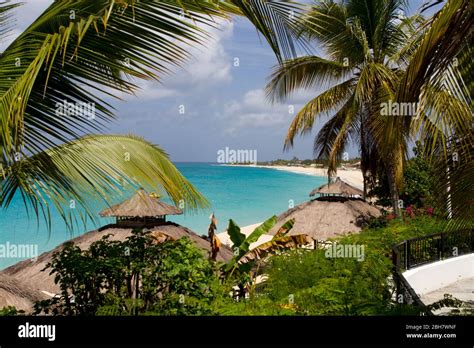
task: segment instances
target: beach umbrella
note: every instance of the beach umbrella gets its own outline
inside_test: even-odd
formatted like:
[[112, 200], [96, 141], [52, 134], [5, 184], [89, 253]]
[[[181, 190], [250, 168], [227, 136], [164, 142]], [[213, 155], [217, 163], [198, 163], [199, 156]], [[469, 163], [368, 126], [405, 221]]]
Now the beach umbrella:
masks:
[[362, 200], [328, 201], [317, 199], [300, 204], [278, 216], [278, 221], [274, 227], [269, 231], [269, 234], [275, 234], [279, 228], [287, 221], [291, 219], [295, 220], [294, 226], [289, 235], [305, 234], [316, 240], [324, 240], [349, 233], [358, 232], [362, 229], [362, 226], [368, 219], [377, 217], [381, 215], [380, 211], [375, 207]]

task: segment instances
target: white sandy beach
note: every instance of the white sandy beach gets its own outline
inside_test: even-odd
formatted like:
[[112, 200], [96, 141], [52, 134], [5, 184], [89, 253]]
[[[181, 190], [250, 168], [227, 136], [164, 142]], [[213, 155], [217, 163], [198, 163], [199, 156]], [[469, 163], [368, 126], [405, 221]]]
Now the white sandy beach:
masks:
[[[300, 166], [273, 166], [251, 165], [234, 165], [236, 166], [255, 167], [269, 169], [286, 171], [300, 174], [327, 177], [327, 168], [304, 167]], [[344, 181], [360, 189], [363, 189], [363, 178], [361, 170], [357, 169], [338, 169], [336, 176], [340, 177]], [[261, 222], [241, 227], [241, 232], [248, 236], [255, 228], [259, 226], [262, 222]], [[231, 246], [232, 244], [230, 237], [224, 230], [223, 232], [218, 234], [218, 236], [222, 243]], [[272, 236], [266, 235], [262, 235], [259, 240], [251, 245], [252, 248], [265, 242], [271, 240]]]
[[[317, 176], [327, 177], [327, 168], [304, 167], [302, 166], [273, 166], [251, 165], [241, 165], [246, 166], [262, 168], [278, 170], [286, 171], [294, 173]], [[363, 178], [362, 173], [360, 169], [338, 169], [336, 176], [340, 177], [344, 181], [360, 189], [363, 189]]]

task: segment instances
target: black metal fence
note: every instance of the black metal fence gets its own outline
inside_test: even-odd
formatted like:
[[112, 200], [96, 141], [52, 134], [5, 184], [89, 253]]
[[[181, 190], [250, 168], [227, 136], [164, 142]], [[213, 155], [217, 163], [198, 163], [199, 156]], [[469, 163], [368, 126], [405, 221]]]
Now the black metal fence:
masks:
[[406, 240], [392, 247], [392, 260], [394, 265], [393, 274], [393, 278], [397, 294], [397, 299], [402, 298], [404, 303], [411, 304], [420, 306], [424, 308], [421, 312], [427, 315], [432, 315], [420, 299], [403, 275], [403, 271], [426, 264], [474, 252], [474, 229], [467, 229], [450, 232], [443, 232]]
[[393, 261], [396, 268], [402, 271], [433, 262], [470, 253], [474, 251], [474, 229], [469, 229], [450, 232], [444, 232], [406, 240], [392, 247], [393, 255]]

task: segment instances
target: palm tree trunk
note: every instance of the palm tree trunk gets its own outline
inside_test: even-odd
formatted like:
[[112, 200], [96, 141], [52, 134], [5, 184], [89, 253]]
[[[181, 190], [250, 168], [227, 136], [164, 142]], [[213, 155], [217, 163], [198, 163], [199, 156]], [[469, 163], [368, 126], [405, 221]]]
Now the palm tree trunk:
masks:
[[399, 196], [398, 187], [396, 179], [396, 175], [395, 173], [394, 166], [390, 164], [386, 166], [388, 183], [389, 185], [390, 194], [390, 198], [392, 203], [393, 213], [398, 216], [400, 216], [401, 210], [400, 211]]
[[367, 196], [367, 190], [368, 176], [366, 171], [364, 170], [362, 171], [363, 179], [363, 197], [361, 197], [365, 200]]
[[368, 105], [364, 105], [364, 109], [361, 113], [360, 139], [361, 168], [363, 179], [363, 199], [365, 200], [367, 196], [368, 172], [370, 158], [369, 153], [367, 146], [366, 120], [368, 116]]

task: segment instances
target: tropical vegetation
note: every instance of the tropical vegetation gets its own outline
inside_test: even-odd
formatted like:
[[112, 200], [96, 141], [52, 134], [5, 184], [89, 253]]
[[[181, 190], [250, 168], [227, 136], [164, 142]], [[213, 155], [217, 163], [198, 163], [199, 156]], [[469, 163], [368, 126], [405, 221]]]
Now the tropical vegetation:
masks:
[[419, 313], [420, 308], [405, 305], [394, 301], [394, 290], [389, 281], [392, 270], [391, 246], [401, 241], [441, 231], [446, 226], [442, 221], [426, 215], [404, 220], [390, 220], [386, 226], [364, 229], [361, 233], [336, 239], [335, 242], [341, 245], [364, 245], [364, 261], [360, 262], [355, 258], [327, 258], [324, 249], [297, 249], [273, 256], [269, 260], [264, 272], [268, 278], [248, 300], [235, 303], [215, 301], [221, 315], [380, 315], [411, 314]]
[[[403, 240], [442, 231], [446, 223], [429, 215], [424, 215], [402, 220], [390, 220], [385, 227], [366, 228], [361, 233], [333, 240], [340, 245], [364, 245], [364, 263], [356, 258], [328, 258], [325, 249], [307, 249], [301, 248], [289, 250], [275, 242], [280, 237], [274, 238], [272, 252], [261, 246], [249, 254], [248, 247], [262, 232], [273, 225], [271, 217], [266, 227], [244, 238], [240, 236], [240, 247], [235, 247], [235, 258], [226, 263], [219, 263], [206, 258], [187, 238], [159, 243], [148, 233], [136, 229], [125, 241], [113, 241], [107, 236], [91, 245], [87, 250], [82, 250], [72, 243], [67, 243], [60, 252], [56, 253], [46, 269], [55, 279], [61, 290], [61, 294], [54, 298], [39, 302], [35, 306], [36, 314], [69, 315], [317, 315], [351, 315], [414, 314], [421, 309], [404, 305], [393, 300], [394, 289], [390, 282], [390, 276], [392, 271], [391, 246]], [[11, 308], [4, 308], [4, 315], [19, 314]], [[245, 286], [247, 295], [234, 289], [237, 285], [238, 289]], [[235, 225], [232, 221], [234, 238], [239, 238]], [[258, 275], [266, 277], [264, 282], [256, 282]], [[260, 256], [250, 259], [249, 255]]]
[[[138, 137], [119, 135], [98, 135], [115, 116], [109, 98], [119, 98], [120, 93], [133, 94], [138, 89], [137, 80], [157, 80], [179, 67], [189, 56], [188, 49], [212, 39], [205, 29], [217, 26], [217, 20], [229, 20], [231, 14], [244, 15], [255, 24], [279, 57], [289, 55], [293, 49], [289, 39], [294, 35], [286, 12], [295, 5], [258, 0], [249, 2], [236, 0], [220, 2], [185, 0], [172, 1], [153, 0], [140, 3], [136, 0], [62, 1], [57, 0], [0, 54], [0, 171], [1, 177], [0, 206], [7, 208], [15, 195], [21, 195], [27, 209], [31, 209], [48, 221], [52, 208], [57, 209], [67, 223], [94, 218], [89, 196], [101, 197], [106, 200], [122, 193], [124, 183], [136, 188], [143, 186], [165, 191], [175, 204], [182, 203], [189, 210], [205, 207], [208, 203], [176, 169], [162, 149]], [[5, 39], [12, 27], [14, 10], [19, 4], [3, 0], [0, 4], [0, 35]], [[93, 105], [93, 112], [78, 112], [74, 105]], [[71, 202], [83, 209], [68, 209]]]
[[[422, 142], [425, 154], [438, 165], [437, 179], [442, 195], [439, 205], [446, 212], [446, 201], [450, 201], [450, 211], [445, 213], [457, 221], [467, 221], [472, 214], [472, 205], [461, 205], [460, 191], [468, 189], [467, 195], [472, 199], [473, 190], [466, 183], [471, 179], [468, 168], [472, 168], [472, 82], [466, 72], [472, 68], [471, 50], [472, 26], [472, 7], [467, 0], [448, 0], [442, 9], [426, 20], [420, 12], [410, 17], [405, 16], [407, 2], [400, 0], [361, 1], [357, 0], [338, 1], [324, 0], [315, 2], [299, 21], [299, 35], [309, 41], [313, 40], [323, 51], [323, 55], [307, 55], [287, 60], [276, 67], [266, 90], [271, 100], [282, 100], [299, 88], [319, 88], [323, 91], [304, 106], [295, 117], [288, 131], [284, 146], [291, 147], [297, 134], [309, 134], [319, 118], [330, 116], [316, 136], [314, 143], [315, 156], [329, 159], [329, 174], [334, 173], [338, 162], [348, 142], [355, 141], [359, 146], [365, 185], [375, 186], [379, 177], [378, 173], [383, 172], [389, 185], [392, 207], [395, 213], [400, 213], [399, 196], [403, 189], [403, 174], [410, 141], [417, 139]], [[399, 114], [385, 111], [387, 105], [403, 105], [408, 104], [416, 106], [411, 112]]]
[[[408, 159], [404, 169], [403, 178], [403, 190], [400, 195], [404, 207], [408, 207], [433, 209], [437, 199], [435, 175], [435, 170], [432, 163], [426, 157], [419, 142], [413, 149], [414, 156]], [[389, 186], [384, 173], [381, 170], [378, 174], [379, 179], [377, 183], [369, 192], [368, 196], [375, 198], [378, 205], [385, 206], [390, 206], [390, 193]]]
[[94, 243], [85, 251], [72, 243], [66, 243], [61, 251], [55, 254], [51, 262], [47, 264], [46, 269], [54, 278], [61, 290], [59, 296], [36, 303], [35, 310], [36, 314], [72, 315], [140, 315], [155, 312], [165, 315], [203, 315], [210, 314], [210, 303], [217, 293], [216, 288], [219, 283], [214, 268], [214, 264], [204, 258], [201, 252], [187, 238], [159, 243], [148, 233], [137, 229], [124, 241], [113, 241], [107, 236]]
[[[228, 228], [235, 256], [225, 265], [207, 258], [186, 238], [159, 243], [140, 229], [122, 242], [104, 238], [84, 250], [68, 242], [47, 266], [61, 290], [59, 296], [35, 304], [36, 313], [63, 315], [191, 315], [214, 314], [354, 315], [411, 313], [415, 310], [392, 301], [390, 246], [402, 240], [450, 228], [472, 227], [473, 198], [472, 57], [473, 10], [469, 0], [447, 0], [435, 15], [425, 18], [423, 11], [407, 18], [405, 0], [322, 0], [308, 6], [287, 1], [243, 0], [220, 1], [156, 0], [141, 2], [134, 0], [56, 1], [0, 54], [0, 208], [7, 208], [15, 195], [21, 195], [26, 206], [48, 222], [51, 208], [57, 209], [69, 226], [94, 218], [90, 197], [111, 198], [122, 192], [125, 185], [159, 187], [176, 204], [184, 203], [188, 210], [200, 209], [209, 203], [178, 171], [161, 148], [133, 135], [107, 135], [102, 132], [115, 115], [109, 99], [138, 90], [137, 79], [159, 79], [182, 65], [189, 56], [188, 48], [211, 40], [206, 30], [236, 14], [250, 20], [267, 41], [279, 61], [266, 89], [271, 100], [281, 101], [300, 88], [321, 88], [319, 93], [298, 112], [288, 131], [284, 146], [292, 147], [296, 136], [309, 133], [323, 115], [328, 118], [314, 140], [315, 157], [329, 163], [329, 175], [334, 175], [346, 146], [352, 141], [358, 143], [364, 180], [364, 194], [371, 190], [391, 204], [392, 214], [373, 221], [359, 234], [342, 237], [336, 243], [365, 246], [364, 260], [325, 257], [325, 249], [294, 248], [305, 243], [304, 236], [288, 236], [294, 222], [287, 222], [270, 241], [252, 250], [250, 246], [277, 223], [274, 216], [246, 237], [232, 219]], [[7, 1], [0, 2], [0, 36], [5, 37], [11, 28], [13, 11], [18, 5]], [[69, 103], [95, 105], [92, 115], [58, 108]], [[435, 205], [437, 214], [402, 209], [400, 199], [417, 207]], [[407, 115], [387, 110], [387, 105], [416, 105]], [[18, 315], [16, 308], [4, 308], [0, 315]], [[415, 158], [409, 159], [409, 147], [416, 141]], [[321, 55], [313, 53], [315, 44], [322, 49]], [[72, 201], [82, 209], [67, 209]], [[267, 277], [262, 285], [257, 282], [258, 275]], [[299, 46], [309, 53], [300, 55]], [[229, 295], [237, 287], [237, 297]], [[212, 252], [217, 246], [211, 238]]]

